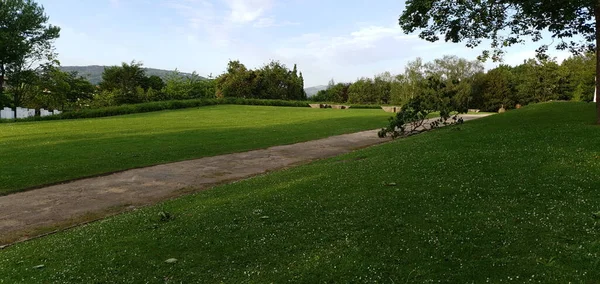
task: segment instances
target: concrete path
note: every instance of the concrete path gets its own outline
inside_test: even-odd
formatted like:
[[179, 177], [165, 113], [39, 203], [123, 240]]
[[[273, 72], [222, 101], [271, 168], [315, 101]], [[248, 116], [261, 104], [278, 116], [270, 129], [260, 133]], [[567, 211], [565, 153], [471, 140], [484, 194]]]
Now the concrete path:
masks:
[[[289, 145], [271, 147], [267, 149], [223, 155], [129, 170], [105, 176], [90, 178], [0, 197], [0, 245], [26, 239], [128, 210], [141, 206], [155, 203], [171, 198], [229, 182], [244, 179], [252, 176], [350, 152], [354, 150], [389, 141], [377, 137], [377, 130], [335, 136], [323, 139]], [[468, 120], [484, 117], [465, 115], [463, 119]]]

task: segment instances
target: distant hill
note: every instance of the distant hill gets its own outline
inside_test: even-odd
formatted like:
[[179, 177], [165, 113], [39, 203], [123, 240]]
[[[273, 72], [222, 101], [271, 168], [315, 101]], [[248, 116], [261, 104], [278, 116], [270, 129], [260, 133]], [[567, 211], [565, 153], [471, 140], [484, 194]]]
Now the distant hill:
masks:
[[[61, 66], [60, 70], [67, 72], [71, 72], [76, 71], [80, 75], [85, 77], [93, 84], [99, 84], [102, 80], [102, 74], [106, 66], [90, 65], [92, 66]], [[174, 73], [175, 71], [166, 70], [150, 68], [144, 68], [147, 76], [155, 75], [160, 77], [164, 80], [168, 75]], [[180, 72], [181, 75], [186, 76], [191, 76], [191, 74], [189, 73]], [[203, 79], [207, 78], [201, 77]]]
[[310, 97], [316, 95], [319, 91], [327, 89], [328, 86], [324, 85], [318, 85], [320, 86], [308, 87], [310, 88], [305, 88], [305, 91], [308, 97]]

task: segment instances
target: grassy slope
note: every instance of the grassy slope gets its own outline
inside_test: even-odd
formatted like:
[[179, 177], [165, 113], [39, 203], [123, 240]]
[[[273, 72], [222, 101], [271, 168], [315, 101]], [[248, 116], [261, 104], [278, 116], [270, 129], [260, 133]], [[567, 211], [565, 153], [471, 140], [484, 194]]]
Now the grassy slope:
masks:
[[[600, 180], [600, 127], [594, 125], [594, 105], [579, 103], [554, 103], [537, 105], [367, 149], [339, 157], [217, 188], [0, 251], [0, 279], [7, 283], [28, 282], [190, 282], [194, 281], [235, 283], [242, 282], [278, 283], [290, 280], [302, 282], [353, 282], [374, 281], [400, 283], [436, 280], [462, 283], [491, 281], [544, 282], [592, 282], [600, 278], [600, 223], [592, 214], [600, 210], [598, 187]], [[160, 222], [158, 216], [163, 209], [175, 216], [170, 222]], [[164, 263], [167, 258], [178, 258], [177, 264]], [[381, 185], [393, 182], [398, 186]], [[41, 270], [32, 267], [44, 264]]]
[[0, 125], [0, 195], [20, 190], [29, 187], [114, 171], [168, 162], [242, 151], [321, 138], [333, 135], [377, 128], [383, 125], [390, 115], [380, 110], [317, 110], [306, 108], [293, 108], [226, 105], [174, 111], [169, 111], [84, 120], [38, 122]]

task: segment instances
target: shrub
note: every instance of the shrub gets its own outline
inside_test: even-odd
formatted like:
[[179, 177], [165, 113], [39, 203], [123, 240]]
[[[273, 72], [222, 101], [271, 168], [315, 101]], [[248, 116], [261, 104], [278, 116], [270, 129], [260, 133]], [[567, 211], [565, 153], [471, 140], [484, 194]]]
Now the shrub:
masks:
[[296, 107], [310, 107], [306, 102], [298, 101], [270, 100], [234, 98], [225, 98], [223, 99], [206, 99], [184, 100], [163, 101], [107, 107], [92, 109], [87, 109], [65, 112], [61, 114], [57, 115], [42, 117], [32, 117], [24, 119], [12, 120], [0, 120], [0, 123], [13, 122], [19, 122], [66, 119], [94, 118], [140, 113], [157, 111], [190, 108], [213, 105], [252, 105], [273, 106]]
[[[442, 126], [459, 123], [463, 123], [463, 119], [458, 117], [460, 112], [451, 111], [449, 107], [449, 103], [443, 104], [431, 97], [417, 96], [404, 105], [401, 110], [396, 116], [389, 119], [389, 125], [378, 132], [378, 137], [383, 138], [390, 135], [393, 139], [398, 137], [405, 136], [430, 130]], [[432, 112], [439, 111], [439, 117], [428, 122], [427, 119]], [[457, 113], [453, 115], [450, 113]]]

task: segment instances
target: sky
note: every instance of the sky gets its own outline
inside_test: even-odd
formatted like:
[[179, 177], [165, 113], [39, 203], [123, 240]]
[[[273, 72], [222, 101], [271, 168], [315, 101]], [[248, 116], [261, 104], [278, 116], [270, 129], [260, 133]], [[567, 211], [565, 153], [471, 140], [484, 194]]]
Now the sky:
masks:
[[[55, 45], [61, 65], [116, 65], [134, 60], [142, 63], [147, 67], [188, 72], [194, 71], [203, 76], [216, 76], [224, 72], [229, 60], [239, 60], [249, 68], [259, 68], [272, 60], [277, 60], [291, 68], [296, 64], [305, 77], [305, 87], [324, 85], [332, 78], [337, 82], [350, 82], [362, 77], [370, 77], [383, 72], [402, 73], [406, 63], [420, 57], [426, 62], [447, 55], [455, 55], [473, 60], [480, 54], [482, 49], [470, 49], [461, 44], [438, 42], [432, 43], [419, 39], [416, 34], [404, 34], [397, 23], [404, 6], [403, 0], [318, 0], [37, 0], [44, 7], [50, 23], [61, 27], [61, 34]], [[533, 56], [540, 42], [508, 48], [503, 64], [516, 65]], [[569, 53], [553, 51], [549, 53], [560, 61], [568, 57]], [[493, 68], [498, 63], [486, 62], [486, 68]]]

